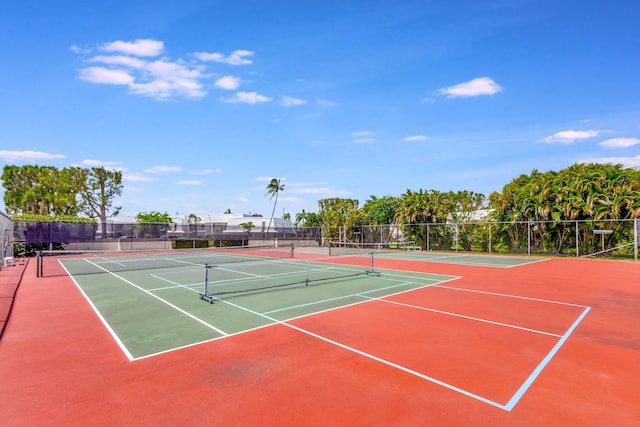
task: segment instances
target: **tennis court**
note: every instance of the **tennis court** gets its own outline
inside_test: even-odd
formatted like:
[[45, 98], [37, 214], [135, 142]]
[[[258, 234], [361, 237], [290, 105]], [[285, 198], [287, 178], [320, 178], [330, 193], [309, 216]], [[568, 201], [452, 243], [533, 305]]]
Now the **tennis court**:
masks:
[[304, 316], [451, 280], [450, 276], [375, 271], [374, 254], [366, 252], [325, 258], [294, 259], [290, 249], [260, 248], [247, 250], [191, 251], [181, 254], [162, 253], [138, 254], [98, 254], [87, 257], [82, 255], [60, 260], [61, 266], [67, 271], [114, 337], [130, 360], [177, 348], [226, 337], [294, 318]]
[[[365, 251], [327, 254], [324, 249], [284, 248], [237, 251], [162, 253], [79, 254], [48, 259], [39, 266], [29, 263], [9, 331], [0, 344], [0, 372], [6, 380], [0, 389], [12, 405], [3, 406], [0, 416], [16, 425], [90, 422], [96, 425], [133, 424], [298, 425], [519, 425], [635, 425], [640, 422], [638, 352], [640, 316], [639, 265], [626, 262], [427, 253], [415, 251]], [[46, 342], [47, 352], [37, 351]]]

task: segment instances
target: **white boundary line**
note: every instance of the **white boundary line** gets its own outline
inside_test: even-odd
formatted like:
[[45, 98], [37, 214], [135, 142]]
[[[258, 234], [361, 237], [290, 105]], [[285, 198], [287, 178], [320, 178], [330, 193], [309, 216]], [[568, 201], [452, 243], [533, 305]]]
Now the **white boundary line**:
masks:
[[[405, 372], [477, 400], [506, 411], [511, 411], [519, 401], [591, 309], [591, 307], [556, 301], [474, 290], [444, 286], [439, 284], [459, 278], [452, 279], [426, 285], [403, 292], [434, 286], [461, 291], [474, 292], [498, 296], [524, 299], [585, 308], [581, 314], [562, 336], [554, 334], [453, 313], [384, 300], [395, 293], [381, 298], [364, 297], [364, 293], [354, 294], [350, 296], [361, 296], [368, 300], [352, 304], [333, 308], [325, 311], [340, 309], [372, 300], [440, 313], [493, 324], [556, 337], [561, 337], [551, 350], [537, 366], [509, 400], [506, 404], [501, 404], [481, 396], [395, 363], [291, 324], [293, 320], [318, 314], [323, 312], [317, 312], [281, 321], [266, 314], [282, 310], [262, 313], [241, 306], [226, 300], [219, 301], [268, 320], [273, 323], [252, 329], [259, 329], [277, 324], [291, 328], [320, 340]], [[192, 346], [213, 341], [233, 335], [249, 332], [249, 330], [243, 331], [237, 334], [228, 334], [145, 289], [122, 277], [101, 267], [85, 258], [84, 260], [139, 290], [177, 310], [183, 314], [221, 334], [223, 336], [140, 357], [134, 358], [115, 332], [109, 325], [69, 271], [62, 265], [103, 324], [110, 333], [130, 361], [138, 360]], [[406, 282], [396, 286], [405, 286], [412, 282]], [[380, 291], [384, 288], [369, 291], [371, 292]], [[187, 286], [179, 285], [190, 290]]]
[[[162, 302], [175, 310], [214, 331], [224, 336], [228, 335], [227, 333], [212, 325], [162, 298], [126, 279], [114, 273], [109, 271], [85, 258], [84, 260], [114, 277], [122, 281], [140, 291]], [[104, 319], [100, 314], [100, 318], [104, 321]], [[91, 304], [96, 310], [95, 305]]]

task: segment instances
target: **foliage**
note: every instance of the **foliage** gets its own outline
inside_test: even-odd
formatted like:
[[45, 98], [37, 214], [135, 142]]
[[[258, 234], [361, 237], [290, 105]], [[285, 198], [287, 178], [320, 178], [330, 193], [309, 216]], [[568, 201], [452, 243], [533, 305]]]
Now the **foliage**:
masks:
[[54, 216], [45, 215], [29, 214], [16, 214], [11, 216], [14, 221], [26, 221], [49, 222], [56, 222], [54, 221], [68, 222], [91, 223], [94, 224], [98, 222], [93, 218], [79, 217], [66, 215]]
[[394, 220], [399, 201], [397, 197], [387, 195], [379, 198], [373, 195], [371, 195], [369, 200], [367, 200], [362, 208], [366, 215], [369, 224], [375, 225], [392, 224]]
[[114, 197], [122, 195], [122, 172], [118, 171], [111, 171], [101, 167], [94, 167], [89, 169], [83, 169], [84, 185], [79, 194], [81, 201], [82, 210], [90, 217], [100, 218], [102, 231], [102, 236], [107, 236], [107, 218], [118, 215], [121, 207], [113, 207]]
[[255, 226], [253, 223], [254, 222], [248, 221], [250, 222], [244, 222], [239, 224], [244, 230], [247, 234], [248, 235], [250, 234], [252, 230]]
[[264, 195], [270, 195], [270, 201], [275, 197], [275, 199], [272, 212], [267, 229], [267, 233], [269, 232], [272, 221], [274, 216], [279, 194], [284, 190], [285, 185], [281, 183], [281, 180], [273, 177], [267, 187], [267, 193]]
[[81, 211], [81, 204], [76, 196], [84, 189], [84, 176], [83, 169], [75, 167], [60, 170], [51, 166], [44, 166], [30, 165], [22, 166], [4, 165], [2, 179], [5, 192], [4, 197], [5, 208], [9, 214], [32, 214], [62, 216], [60, 215], [77, 216]]
[[135, 217], [138, 223], [156, 223], [169, 224], [169, 225], [173, 224], [173, 220], [171, 216], [167, 212], [161, 213], [157, 211], [152, 211], [148, 212], [142, 212], [138, 213]]
[[195, 214], [194, 213], [190, 213], [187, 218], [187, 223], [188, 223], [194, 237], [197, 237], [198, 231], [198, 223], [201, 222], [201, 218]]
[[[568, 239], [574, 239], [574, 244], [580, 245], [588, 251], [596, 251], [599, 237], [594, 234], [594, 227], [611, 228], [613, 233], [604, 237], [608, 246], [625, 231], [618, 228], [629, 226], [611, 221], [617, 219], [629, 219], [640, 218], [640, 171], [618, 165], [590, 164], [575, 164], [558, 172], [551, 171], [542, 173], [534, 169], [530, 175], [521, 175], [504, 186], [501, 193], [492, 193], [489, 197], [489, 205], [493, 211], [491, 219], [504, 223], [499, 238], [503, 243], [509, 245], [511, 251], [521, 251], [526, 237], [533, 240], [533, 246], [544, 252], [562, 253]], [[574, 227], [570, 224], [551, 222], [560, 220], [571, 221], [593, 220], [603, 221], [600, 225], [593, 223], [588, 227], [582, 227], [577, 236], [579, 240], [575, 241]], [[531, 228], [528, 221], [536, 221], [535, 227]], [[508, 225], [520, 222], [516, 227]]]

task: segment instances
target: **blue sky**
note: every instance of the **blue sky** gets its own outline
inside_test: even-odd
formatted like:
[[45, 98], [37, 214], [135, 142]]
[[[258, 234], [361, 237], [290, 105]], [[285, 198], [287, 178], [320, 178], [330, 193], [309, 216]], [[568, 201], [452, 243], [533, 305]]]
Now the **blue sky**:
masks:
[[378, 1], [163, 1], [47, 2], [28, 0], [2, 0], [0, 43], [0, 161], [5, 165], [102, 166], [123, 171], [125, 193], [116, 200], [125, 215], [154, 211], [176, 214], [234, 212], [270, 215], [272, 204], [264, 190], [273, 176], [285, 183], [276, 214], [317, 211], [317, 200], [329, 197], [356, 198], [362, 206], [370, 196], [400, 195], [408, 189], [469, 190], [490, 195], [518, 176], [537, 170], [559, 170], [577, 162], [611, 162], [640, 167], [640, 3], [633, 1], [494, 0]]

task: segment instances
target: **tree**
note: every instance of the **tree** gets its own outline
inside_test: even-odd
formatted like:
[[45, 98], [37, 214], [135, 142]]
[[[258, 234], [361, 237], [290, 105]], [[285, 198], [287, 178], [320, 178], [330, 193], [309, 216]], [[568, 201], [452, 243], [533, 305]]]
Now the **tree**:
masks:
[[[340, 227], [346, 225], [349, 221], [349, 217], [354, 215], [358, 209], [359, 201], [356, 199], [342, 198], [327, 198], [318, 201], [319, 211], [319, 215], [323, 229], [323, 237], [330, 241], [342, 238], [339, 233]], [[348, 225], [360, 222], [357, 218]]]
[[85, 176], [83, 169], [77, 167], [65, 168], [61, 170], [51, 166], [36, 166], [32, 165], [22, 166], [6, 165], [3, 169], [2, 180], [5, 191], [4, 202], [8, 213], [15, 214], [26, 214], [62, 216], [77, 216], [81, 210], [77, 195], [83, 189]]
[[307, 218], [307, 214], [305, 210], [303, 209], [300, 213], [296, 214], [294, 225], [295, 228], [302, 228], [305, 226], [305, 222]]
[[151, 231], [150, 234], [158, 234], [152, 237], [159, 237], [160, 234], [165, 234], [168, 230], [172, 228], [174, 224], [173, 220], [170, 215], [166, 212], [162, 213], [155, 211], [149, 212], [141, 212], [136, 215], [136, 221], [144, 226], [150, 226], [159, 225], [160, 229], [158, 231], [161, 233]]
[[84, 169], [84, 186], [79, 193], [81, 200], [82, 211], [87, 214], [90, 218], [99, 218], [101, 222], [102, 232], [103, 239], [106, 235], [106, 222], [107, 218], [117, 216], [122, 207], [113, 207], [114, 198], [121, 195], [123, 187], [122, 182], [122, 172], [109, 170], [102, 167], [94, 167], [89, 169]]
[[284, 190], [285, 185], [281, 183], [281, 180], [273, 177], [267, 187], [267, 193], [264, 195], [270, 195], [270, 201], [275, 197], [272, 213], [267, 229], [267, 233], [269, 233], [271, 224], [274, 216], [279, 194], [281, 192]]
[[[244, 222], [239, 224], [244, 230], [245, 233], [247, 238], [247, 244], [249, 244], [249, 240], [252, 229], [256, 226], [252, 223], [254, 222], [248, 221], [250, 222]], [[242, 243], [244, 247], [244, 240]]]
[[192, 213], [188, 215], [187, 222], [191, 229], [193, 225], [194, 230], [195, 228], [194, 237], [197, 237], [197, 230], [198, 224], [201, 220], [201, 218], [196, 215], [197, 214]]

